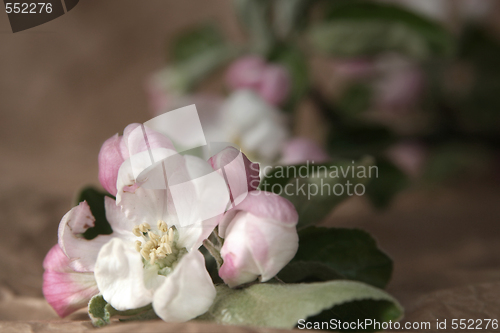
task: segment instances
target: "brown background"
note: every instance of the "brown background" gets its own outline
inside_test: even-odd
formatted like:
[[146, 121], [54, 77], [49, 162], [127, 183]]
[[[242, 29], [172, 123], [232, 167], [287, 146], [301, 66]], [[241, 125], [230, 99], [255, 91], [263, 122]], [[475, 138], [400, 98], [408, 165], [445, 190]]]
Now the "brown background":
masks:
[[[89, 183], [97, 185], [97, 154], [103, 141], [132, 122], [144, 122], [150, 118], [144, 87], [146, 76], [164, 65], [167, 42], [176, 34], [193, 23], [211, 20], [218, 23], [231, 39], [242, 38], [228, 0], [204, 0], [174, 1], [82, 0], [74, 10], [50, 23], [12, 35], [6, 14], [0, 14], [0, 275], [2, 289], [0, 296], [0, 320], [35, 320], [55, 318], [55, 314], [40, 300], [42, 280], [42, 261], [47, 251], [57, 240], [57, 227], [60, 219], [71, 206], [73, 197], [78, 188]], [[409, 310], [409, 319], [432, 317], [445, 310], [480, 308], [468, 316], [483, 316], [486, 310], [499, 308], [498, 300], [483, 295], [499, 295], [497, 284], [476, 286], [480, 283], [500, 281], [500, 247], [499, 238], [500, 192], [493, 182], [480, 183], [469, 182], [451, 187], [417, 187], [400, 195], [388, 212], [375, 212], [362, 198], [346, 202], [333, 213], [327, 224], [348, 227], [358, 226], [368, 229], [378, 240], [380, 246], [395, 259], [395, 273], [389, 289]], [[53, 329], [49, 324], [18, 323], [9, 327], [19, 331]], [[429, 294], [436, 290], [458, 287], [456, 291]], [[88, 325], [78, 323], [74, 330], [87, 329]]]

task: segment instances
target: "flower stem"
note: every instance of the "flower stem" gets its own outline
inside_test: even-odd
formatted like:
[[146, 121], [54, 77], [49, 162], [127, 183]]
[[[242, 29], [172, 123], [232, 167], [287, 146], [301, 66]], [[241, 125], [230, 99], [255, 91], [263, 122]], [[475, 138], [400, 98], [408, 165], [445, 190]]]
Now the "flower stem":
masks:
[[213, 256], [217, 263], [218, 268], [219, 270], [223, 263], [223, 260], [220, 254], [220, 252], [218, 248], [208, 239], [205, 239], [203, 242], [204, 247], [208, 250], [209, 253]]

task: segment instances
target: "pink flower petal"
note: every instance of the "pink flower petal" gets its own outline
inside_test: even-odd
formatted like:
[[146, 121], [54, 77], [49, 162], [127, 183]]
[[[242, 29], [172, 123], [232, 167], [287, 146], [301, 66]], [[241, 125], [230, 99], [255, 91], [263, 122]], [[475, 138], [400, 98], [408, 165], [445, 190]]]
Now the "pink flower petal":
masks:
[[210, 158], [208, 161], [214, 170], [221, 174], [225, 179], [230, 189], [233, 201], [237, 203], [241, 202], [250, 190], [251, 191], [256, 190], [260, 182], [259, 171], [260, 168], [258, 163], [253, 163], [239, 150], [233, 147], [228, 147]]
[[257, 217], [272, 219], [278, 223], [293, 226], [297, 224], [298, 220], [298, 214], [292, 203], [288, 200], [274, 193], [262, 191], [255, 191], [250, 193], [243, 202], [237, 205], [235, 209], [238, 210], [246, 211]]
[[125, 159], [121, 151], [120, 146], [122, 139], [116, 134], [104, 142], [99, 153], [98, 159], [99, 169], [99, 173], [98, 177], [101, 184], [109, 193], [116, 195], [117, 191], [116, 184], [117, 179], [118, 171], [121, 165]]
[[70, 261], [61, 249], [57, 243], [50, 250], [44, 260], [43, 265], [45, 271], [43, 277], [43, 293], [47, 301], [54, 309], [60, 317], [64, 317], [76, 311], [81, 308], [86, 307], [90, 299], [95, 295], [99, 293], [94, 277], [93, 273], [78, 273], [72, 270], [69, 266]]
[[266, 66], [265, 60], [263, 58], [256, 56], [246, 56], [248, 57], [243, 57], [237, 60], [230, 65], [227, 71], [226, 78], [229, 87], [234, 90], [242, 88], [247, 88], [256, 89], [260, 85], [261, 79], [261, 75], [264, 70]]
[[285, 67], [278, 65], [268, 65], [262, 74], [261, 81], [258, 91], [262, 98], [272, 105], [279, 105], [283, 103], [286, 99], [290, 91], [290, 78], [288, 72]]
[[117, 134], [105, 141], [100, 151], [98, 159], [99, 163], [99, 180], [103, 187], [110, 193], [117, 196], [117, 180], [120, 167], [125, 160], [129, 159], [132, 155], [155, 148], [166, 148], [174, 150], [174, 147], [170, 139], [159, 133], [140, 124], [134, 123], [129, 125], [125, 128], [123, 138]]

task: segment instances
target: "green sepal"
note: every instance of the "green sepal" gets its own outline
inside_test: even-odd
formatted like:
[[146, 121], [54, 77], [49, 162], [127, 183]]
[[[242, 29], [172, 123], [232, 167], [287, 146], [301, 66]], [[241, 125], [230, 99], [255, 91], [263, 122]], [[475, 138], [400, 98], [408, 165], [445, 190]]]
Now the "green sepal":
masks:
[[93, 325], [96, 327], [101, 327], [111, 323], [111, 317], [115, 316], [126, 317], [130, 317], [125, 319], [120, 318], [121, 321], [144, 320], [155, 319], [159, 318], [154, 313], [154, 311], [151, 304], [145, 306], [140, 308], [122, 311], [117, 310], [105, 301], [102, 295], [95, 295], [90, 301], [88, 307], [88, 313]]

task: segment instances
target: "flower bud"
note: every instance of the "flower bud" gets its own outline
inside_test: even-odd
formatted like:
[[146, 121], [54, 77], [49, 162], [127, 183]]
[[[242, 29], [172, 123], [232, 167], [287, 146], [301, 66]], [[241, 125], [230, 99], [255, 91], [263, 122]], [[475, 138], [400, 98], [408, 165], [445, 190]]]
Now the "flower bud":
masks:
[[219, 275], [231, 288], [254, 280], [259, 277], [262, 282], [270, 280], [294, 257], [298, 247], [298, 235], [296, 229], [296, 225], [298, 221], [298, 215], [291, 202], [273, 193], [256, 191], [247, 196], [244, 201], [226, 213], [219, 226], [219, 235], [224, 238], [224, 244], [221, 249], [221, 255], [224, 262], [219, 271]]

